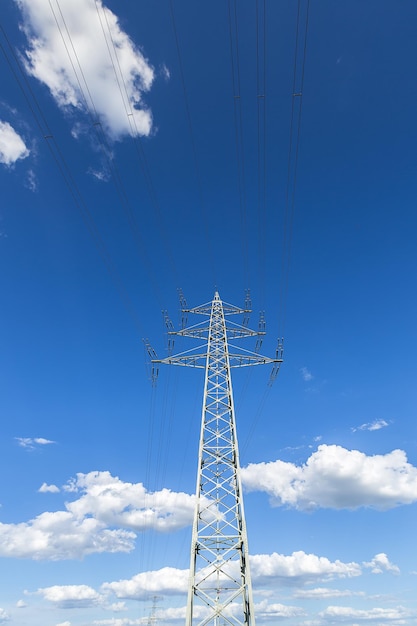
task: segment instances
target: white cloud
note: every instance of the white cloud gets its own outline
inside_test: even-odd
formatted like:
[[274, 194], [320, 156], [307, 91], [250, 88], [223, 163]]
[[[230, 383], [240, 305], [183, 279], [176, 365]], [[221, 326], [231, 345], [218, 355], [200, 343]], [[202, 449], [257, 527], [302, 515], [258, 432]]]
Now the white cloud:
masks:
[[312, 599], [324, 599], [336, 597], [340, 597], [361, 596], [365, 595], [364, 592], [354, 592], [350, 590], [343, 590], [321, 587], [310, 589], [302, 589], [295, 591], [293, 595], [297, 598]]
[[129, 483], [121, 481], [118, 477], [114, 477], [108, 472], [91, 472], [87, 474], [78, 473], [75, 481], [71, 481], [68, 485], [68, 490], [84, 493], [79, 499], [66, 504], [67, 509], [77, 518], [93, 515], [97, 519], [108, 525], [125, 527], [137, 531], [145, 531], [151, 528], [160, 531], [173, 531], [188, 525], [192, 522], [194, 510], [195, 496], [163, 489], [157, 492], [148, 492], [142, 483]]
[[273, 603], [269, 604], [267, 600], [265, 600], [256, 604], [254, 608], [258, 619], [262, 621], [270, 619], [282, 618], [286, 618], [297, 617], [305, 615], [305, 611], [299, 607], [284, 605], [280, 603]]
[[[106, 472], [92, 472], [88, 474], [78, 474], [76, 479], [69, 482], [64, 488], [68, 493], [82, 493], [79, 498], [66, 504], [66, 511], [45, 512], [28, 522], [17, 524], [0, 524], [0, 556], [23, 558], [56, 560], [65, 559], [79, 559], [88, 554], [107, 552], [128, 552], [133, 550], [136, 533], [131, 531], [146, 531], [152, 529], [162, 532], [170, 532], [191, 524], [194, 508], [195, 497], [184, 493], [175, 493], [167, 489], [152, 493], [147, 491], [141, 483], [126, 483]], [[43, 490], [50, 490], [51, 486], [46, 485]]]
[[37, 191], [38, 187], [38, 181], [35, 173], [31, 168], [27, 173], [26, 180], [26, 184], [27, 188], [31, 190], [33, 192]]
[[369, 423], [365, 423], [357, 427], [354, 427], [351, 429], [353, 433], [354, 432], [361, 430], [374, 431], [379, 430], [388, 426], [390, 426], [388, 422], [382, 419], [379, 419]]
[[71, 626], [71, 622], [67, 621], [63, 622], [62, 622], [56, 625], [57, 626]]
[[[282, 583], [307, 582], [311, 580], [329, 580], [339, 578], [351, 578], [361, 575], [362, 571], [361, 566], [356, 563], [344, 563], [338, 560], [333, 562], [326, 558], [300, 551], [288, 556], [275, 553], [255, 555], [250, 556], [252, 578], [255, 584], [260, 585], [275, 584], [278, 580]], [[129, 599], [144, 600], [155, 594], [167, 595], [186, 595], [188, 587], [189, 577], [189, 569], [178, 569], [170, 567], [165, 567], [159, 570], [143, 572], [135, 575], [131, 578], [112, 582], [107, 582], [102, 585], [101, 590], [104, 594], [113, 593], [118, 599]]]
[[57, 442], [50, 440], [40, 437], [35, 438], [31, 438], [25, 437], [26, 438], [19, 437], [15, 437], [15, 438], [20, 446], [29, 449], [33, 449], [37, 446], [40, 446], [54, 444]]
[[0, 121], [0, 163], [9, 166], [13, 165], [17, 160], [25, 158], [29, 156], [30, 152], [26, 146], [22, 138], [8, 122]]
[[166, 81], [169, 81], [171, 76], [169, 68], [164, 64], [161, 67], [161, 73], [163, 77], [164, 77]]
[[309, 457], [304, 465], [300, 466], [279, 460], [267, 463], [251, 464], [242, 470], [242, 479], [247, 491], [263, 491], [269, 494], [273, 505], [286, 505], [302, 510], [318, 508], [352, 509], [364, 506], [385, 510], [403, 504], [407, 504], [417, 501], [417, 468], [408, 463], [405, 451], [395, 450], [387, 454], [369, 456], [357, 450], [348, 450], [340, 446], [323, 444]]
[[352, 623], [352, 620], [359, 621], [365, 621], [370, 622], [374, 621], [380, 624], [384, 622], [392, 624], [404, 624], [404, 618], [410, 617], [410, 612], [403, 607], [383, 608], [374, 608], [366, 610], [355, 609], [350, 607], [334, 606], [330, 606], [318, 615], [331, 623], [340, 622], [347, 622]]
[[106, 592], [111, 592], [115, 594], [117, 598], [128, 599], [146, 599], [151, 595], [156, 593], [166, 595], [179, 595], [186, 594], [188, 588], [189, 574], [189, 570], [182, 570], [170, 567], [166, 567], [159, 570], [139, 573], [130, 579], [107, 583], [102, 584], [102, 590]]
[[110, 180], [110, 176], [111, 176], [110, 172], [108, 170], [104, 168], [99, 170], [94, 168], [90, 167], [87, 172], [89, 174], [99, 181], [102, 182], [106, 182]]
[[23, 600], [19, 600], [16, 604], [16, 607], [19, 608], [26, 608], [27, 606], [27, 605]]
[[59, 487], [53, 484], [48, 485], [48, 484], [44, 482], [39, 489], [38, 492], [43, 493], [56, 493], [60, 492], [60, 491]]
[[93, 607], [99, 605], [103, 602], [103, 597], [92, 588], [86, 585], [70, 585], [60, 586], [56, 585], [50, 587], [38, 589], [37, 593], [42, 596], [46, 600], [60, 608], [84, 608]]
[[5, 557], [58, 560], [65, 559], [80, 559], [89, 554], [107, 552], [128, 552], [133, 550], [135, 534], [121, 529], [113, 530], [107, 529], [104, 524], [93, 518], [78, 520], [69, 512], [64, 511], [46, 512], [26, 523], [14, 524], [0, 524], [0, 556]]
[[300, 370], [303, 380], [307, 382], [311, 381], [314, 377], [311, 373], [306, 367], [302, 367]]
[[96, 626], [141, 626], [145, 623], [143, 619], [130, 619], [127, 617], [119, 618], [121, 617], [113, 617], [109, 619], [100, 619], [94, 620], [93, 624]]
[[10, 621], [10, 617], [7, 613], [3, 608], [0, 608], [0, 624], [6, 623], [6, 622]]
[[120, 612], [128, 610], [125, 602], [117, 602], [109, 605], [108, 605], [107, 609], [110, 611], [115, 612]]
[[154, 78], [154, 70], [138, 48], [121, 28], [116, 15], [102, 4], [101, 0], [94, 2], [87, 0], [60, 0], [59, 5], [41, 0], [15, 0], [22, 11], [25, 32], [30, 46], [25, 50], [27, 71], [48, 87], [57, 105], [63, 109], [87, 113], [86, 109], [96, 112], [101, 123], [112, 138], [116, 140], [130, 134], [149, 135], [152, 127], [152, 114], [144, 104], [141, 96], [151, 88]]
[[373, 574], [381, 574], [384, 572], [390, 572], [396, 574], [400, 573], [399, 567], [391, 563], [385, 553], [379, 553], [369, 562], [364, 562], [363, 565], [371, 569]]
[[338, 560], [332, 562], [328, 558], [306, 553], [302, 551], [297, 551], [288, 556], [276, 553], [268, 554], [254, 555], [250, 557], [251, 570], [253, 579], [264, 583], [281, 579], [289, 581], [302, 580], [305, 582], [309, 580], [320, 579], [330, 580], [336, 578], [349, 578], [358, 576], [362, 574], [361, 566], [355, 562], [345, 563]]

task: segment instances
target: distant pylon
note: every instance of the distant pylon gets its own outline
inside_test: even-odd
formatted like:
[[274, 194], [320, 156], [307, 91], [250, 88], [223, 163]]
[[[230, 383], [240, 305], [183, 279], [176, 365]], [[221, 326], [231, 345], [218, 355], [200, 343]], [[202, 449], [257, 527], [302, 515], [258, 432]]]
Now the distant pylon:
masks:
[[147, 626], [156, 626], [157, 620], [156, 615], [156, 611], [157, 603], [161, 598], [160, 596], [154, 595], [152, 599], [152, 607], [149, 616], [147, 624]]
[[[154, 364], [160, 363], [205, 368], [205, 380], [199, 451], [195, 510], [192, 533], [190, 571], [186, 619], [186, 626], [255, 626], [255, 620], [249, 564], [247, 535], [243, 502], [231, 375], [230, 368], [270, 363], [274, 364], [273, 373], [275, 377], [282, 359], [282, 344], [280, 341], [275, 358], [264, 357], [255, 352], [242, 351], [229, 344], [229, 339], [265, 335], [264, 326], [258, 331], [250, 330], [247, 325], [248, 308], [241, 308], [222, 302], [216, 291], [212, 302], [191, 309], [183, 310], [183, 315], [189, 313], [208, 316], [210, 320], [176, 331], [169, 331], [169, 334], [206, 339], [204, 346], [159, 360], [153, 359]], [[243, 313], [245, 321], [242, 325], [230, 322], [226, 325], [225, 316]]]

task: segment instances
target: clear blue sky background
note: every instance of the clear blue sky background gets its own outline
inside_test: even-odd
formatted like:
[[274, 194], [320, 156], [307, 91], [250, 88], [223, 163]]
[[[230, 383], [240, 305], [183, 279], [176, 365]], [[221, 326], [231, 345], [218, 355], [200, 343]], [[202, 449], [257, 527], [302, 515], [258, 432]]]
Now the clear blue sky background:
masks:
[[[291, 160], [289, 156], [297, 2], [274, 0], [248, 1], [230, 2], [199, 3], [183, 0], [123, 3], [117, 0], [3, 0], [1, 10], [0, 186], [1, 339], [0, 450], [0, 623], [33, 626], [137, 625], [148, 622], [154, 596], [157, 621], [172, 626], [183, 621], [203, 383], [201, 372], [177, 368], [162, 369], [155, 390], [148, 381], [142, 339], [147, 337], [160, 357], [165, 355], [163, 309], [179, 324], [178, 288], [191, 307], [211, 300], [216, 288], [227, 303], [243, 304], [246, 287], [251, 289], [254, 328], [264, 309], [268, 334], [261, 351], [273, 356], [278, 335], [285, 335], [285, 360], [273, 389], [268, 389], [268, 368], [235, 372], [234, 384], [257, 622], [293, 626], [326, 626], [333, 624], [411, 625], [417, 623], [415, 525], [417, 491], [416, 406], [416, 213], [417, 5], [413, 0], [310, 1], [302, 99], [295, 97]], [[296, 92], [300, 87], [307, 3], [300, 1]], [[297, 175], [293, 191], [298, 112], [302, 101]], [[195, 344], [176, 342], [178, 352]]]

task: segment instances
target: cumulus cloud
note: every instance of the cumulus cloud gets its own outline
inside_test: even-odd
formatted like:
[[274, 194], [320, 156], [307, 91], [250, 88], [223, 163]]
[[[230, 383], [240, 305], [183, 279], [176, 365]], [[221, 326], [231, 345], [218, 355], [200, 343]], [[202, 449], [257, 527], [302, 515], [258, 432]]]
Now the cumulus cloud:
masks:
[[127, 607], [125, 602], [117, 602], [109, 605], [108, 605], [107, 609], [110, 611], [114, 612], [118, 612], [127, 611]]
[[56, 585], [50, 587], [38, 589], [37, 593], [42, 596], [46, 600], [60, 608], [87, 608], [99, 605], [103, 602], [103, 597], [92, 588], [86, 585], [70, 585], [60, 586]]
[[[63, 559], [79, 559], [88, 554], [106, 552], [128, 552], [133, 549], [137, 531], [146, 531], [152, 529], [162, 532], [173, 531], [190, 524], [193, 517], [195, 497], [184, 493], [175, 493], [167, 489], [156, 492], [148, 492], [142, 484], [126, 483], [106, 472], [92, 472], [88, 474], [78, 474], [76, 478], [68, 483], [64, 488], [68, 493], [81, 495], [78, 499], [66, 503], [66, 511], [46, 512], [27, 522], [16, 524], [0, 524], [0, 556], [23, 558], [56, 560]], [[44, 484], [43, 491], [51, 490], [52, 486]]]
[[381, 574], [384, 572], [390, 572], [399, 575], [400, 571], [397, 565], [391, 563], [385, 553], [379, 553], [369, 562], [364, 562], [364, 566], [371, 569], [372, 573], [377, 574]]
[[[354, 562], [344, 563], [338, 560], [332, 562], [327, 558], [299, 551], [287, 556], [276, 553], [253, 555], [249, 557], [253, 582], [259, 585], [264, 585], [280, 583], [306, 583], [310, 581], [339, 579], [356, 577], [362, 574], [362, 569], [360, 565]], [[103, 583], [100, 591], [105, 594], [112, 593], [119, 599], [143, 600], [155, 594], [167, 595], [185, 595], [188, 589], [189, 575], [188, 569], [178, 569], [170, 567], [165, 567], [158, 570], [142, 572], [129, 579]]]
[[323, 444], [309, 457], [304, 465], [298, 466], [289, 462], [278, 461], [266, 463], [251, 464], [242, 469], [242, 481], [248, 491], [263, 491], [271, 496], [271, 502], [274, 506], [285, 505], [301, 510], [310, 510], [316, 508], [354, 509], [360, 507], [371, 507], [382, 510], [417, 501], [417, 468], [408, 463], [405, 451], [395, 450], [387, 454], [369, 456], [357, 450], [348, 450], [340, 446]]
[[102, 586], [102, 590], [106, 592], [111, 592], [115, 594], [117, 598], [126, 599], [146, 599], [151, 595], [156, 593], [166, 595], [181, 595], [187, 593], [189, 578], [189, 571], [169, 567], [165, 567], [159, 570], [144, 572], [138, 574], [129, 579], [105, 583]]
[[29, 156], [30, 152], [26, 146], [23, 139], [9, 123], [4, 121], [0, 121], [0, 163], [1, 163], [7, 166], [12, 166], [17, 160], [25, 158]]
[[130, 552], [134, 546], [135, 533], [120, 529], [111, 530], [106, 528], [104, 524], [93, 518], [89, 518], [78, 520], [68, 511], [58, 511], [56, 512], [45, 512], [26, 523], [10, 524], [0, 524], [0, 556], [4, 557], [57, 560], [68, 559], [79, 559], [88, 554], [107, 552]]
[[389, 424], [388, 422], [382, 419], [379, 419], [369, 423], [365, 423], [357, 427], [354, 427], [351, 429], [353, 433], [354, 432], [361, 430], [374, 431], [379, 430], [388, 426]]
[[27, 605], [23, 600], [19, 600], [16, 604], [16, 608], [26, 608], [27, 606]]
[[0, 608], [0, 624], [6, 623], [6, 622], [10, 621], [10, 617], [7, 613], [3, 608]]
[[38, 492], [43, 493], [56, 493], [60, 492], [60, 488], [57, 486], [53, 484], [48, 485], [48, 484], [44, 482], [39, 489]]
[[49, 440], [41, 437], [33, 438], [24, 437], [26, 438], [19, 437], [14, 438], [17, 440], [19, 446], [29, 449], [33, 449], [37, 447], [37, 446], [41, 446], [48, 445], [56, 443], [55, 441]]
[[269, 619], [299, 617], [305, 615], [305, 611], [299, 607], [284, 605], [280, 603], [269, 603], [265, 600], [256, 604], [254, 608], [258, 619], [263, 621]]
[[340, 606], [330, 606], [318, 615], [331, 623], [340, 622], [346, 622], [352, 624], [352, 620], [357, 621], [377, 622], [379, 624], [383, 623], [396, 624], [404, 624], [404, 619], [410, 616], [410, 612], [403, 607], [383, 608], [375, 608], [364, 610]]
[[265, 583], [279, 579], [283, 581], [298, 581], [302, 580], [305, 582], [316, 579], [324, 580], [328, 580], [336, 578], [349, 578], [358, 576], [362, 574], [361, 566], [355, 562], [345, 563], [339, 560], [331, 562], [328, 558], [306, 553], [302, 551], [297, 551], [288, 556], [276, 553], [269, 554], [254, 555], [250, 557], [251, 570], [253, 579]]
[[72, 492], [79, 492], [83, 494], [79, 499], [66, 504], [67, 509], [77, 518], [82, 518], [91, 515], [108, 525], [125, 527], [137, 531], [143, 531], [154, 529], [162, 532], [176, 530], [188, 525], [192, 522], [194, 510], [195, 496], [180, 492], [173, 492], [166, 488], [156, 492], [148, 492], [142, 483], [126, 483], [106, 472], [91, 472], [87, 474], [78, 473], [75, 480], [68, 483], [68, 489]]
[[15, 0], [22, 12], [24, 31], [28, 40], [28, 47], [25, 51], [25, 63], [27, 71], [48, 87], [59, 108], [96, 115], [112, 139], [117, 140], [128, 134], [149, 136], [152, 126], [152, 114], [143, 102], [143, 94], [149, 91], [154, 79], [154, 71], [142, 52], [121, 28], [116, 15], [99, 0], [92, 2], [88, 0], [60, 0], [59, 5], [41, 0]]

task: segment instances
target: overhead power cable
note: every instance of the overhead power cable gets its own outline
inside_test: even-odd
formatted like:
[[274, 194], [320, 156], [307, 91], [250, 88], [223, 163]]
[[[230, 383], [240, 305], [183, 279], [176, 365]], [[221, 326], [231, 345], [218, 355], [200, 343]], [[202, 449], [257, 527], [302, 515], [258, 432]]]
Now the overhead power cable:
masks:
[[[139, 258], [148, 275], [152, 289], [161, 307], [163, 303], [158, 283], [153, 270], [152, 264], [146, 251], [146, 247], [132, 207], [122, 180], [115, 160], [111, 155], [111, 149], [101, 123], [92, 94], [90, 89], [64, 15], [61, 8], [59, 0], [55, 0], [59, 15], [59, 19], [52, 5], [52, 0], [48, 0], [49, 5], [71, 66], [82, 98], [94, 132], [108, 166], [114, 186], [131, 232]], [[61, 20], [68, 42], [66, 40], [59, 20]], [[114, 63], [105, 37], [110, 57], [114, 68]], [[119, 78], [116, 72], [116, 81]]]
[[266, 173], [267, 169], [266, 158], [266, 41], [266, 0], [256, 0], [256, 58], [257, 92], [257, 169], [258, 179], [257, 183], [258, 189], [257, 207], [258, 221], [258, 279], [261, 309], [263, 310], [265, 306], [265, 285], [266, 263]]
[[240, 71], [239, 34], [237, 8], [237, 4], [236, 0], [228, 0], [228, 14], [229, 36], [231, 63], [231, 74], [234, 117], [237, 172], [240, 214], [242, 254], [244, 273], [245, 289], [250, 288], [250, 274], [248, 248], [246, 197], [244, 145], [242, 106]]
[[310, 0], [298, 0], [295, 45], [293, 69], [292, 95], [287, 169], [287, 178], [285, 196], [285, 208], [282, 249], [281, 268], [281, 277], [279, 291], [278, 335], [283, 336], [285, 331], [286, 313], [291, 256], [292, 239], [297, 179], [303, 96], [307, 44], [309, 20], [309, 8]]
[[[129, 123], [138, 159], [152, 205], [154, 209], [164, 249], [169, 259], [168, 270], [172, 272], [176, 289], [180, 283], [174, 255], [166, 229], [161, 210], [152, 178], [149, 165], [134, 114], [134, 107], [130, 98], [125, 79], [121, 66], [117, 47], [112, 34], [107, 13], [101, 4], [106, 29], [104, 25], [102, 16], [100, 15], [99, 2], [95, 0], [96, 9], [113, 68], [115, 77]], [[111, 43], [111, 49], [107, 39], [107, 35]], [[115, 64], [114, 59], [116, 60], [117, 68]]]
[[122, 280], [116, 269], [111, 256], [103, 240], [95, 222], [92, 214], [73, 176], [57, 140], [48, 124], [46, 117], [32, 89], [20, 60], [14, 50], [4, 28], [0, 24], [0, 31], [7, 45], [7, 49], [1, 42], [0, 47], [13, 76], [22, 93], [41, 136], [45, 139], [49, 152], [82, 219], [89, 232], [103, 262], [130, 317], [139, 333], [143, 334], [142, 326], [132, 301]]
[[203, 221], [203, 230], [205, 237], [208, 254], [209, 263], [212, 275], [213, 286], [217, 284], [217, 270], [216, 261], [217, 255], [214, 254], [209, 227], [210, 221], [204, 195], [199, 162], [189, 103], [186, 85], [181, 52], [179, 38], [176, 23], [172, 0], [169, 0], [170, 12], [177, 54], [178, 58], [179, 68], [188, 125], [192, 150], [194, 167], [195, 169], [199, 200]]

